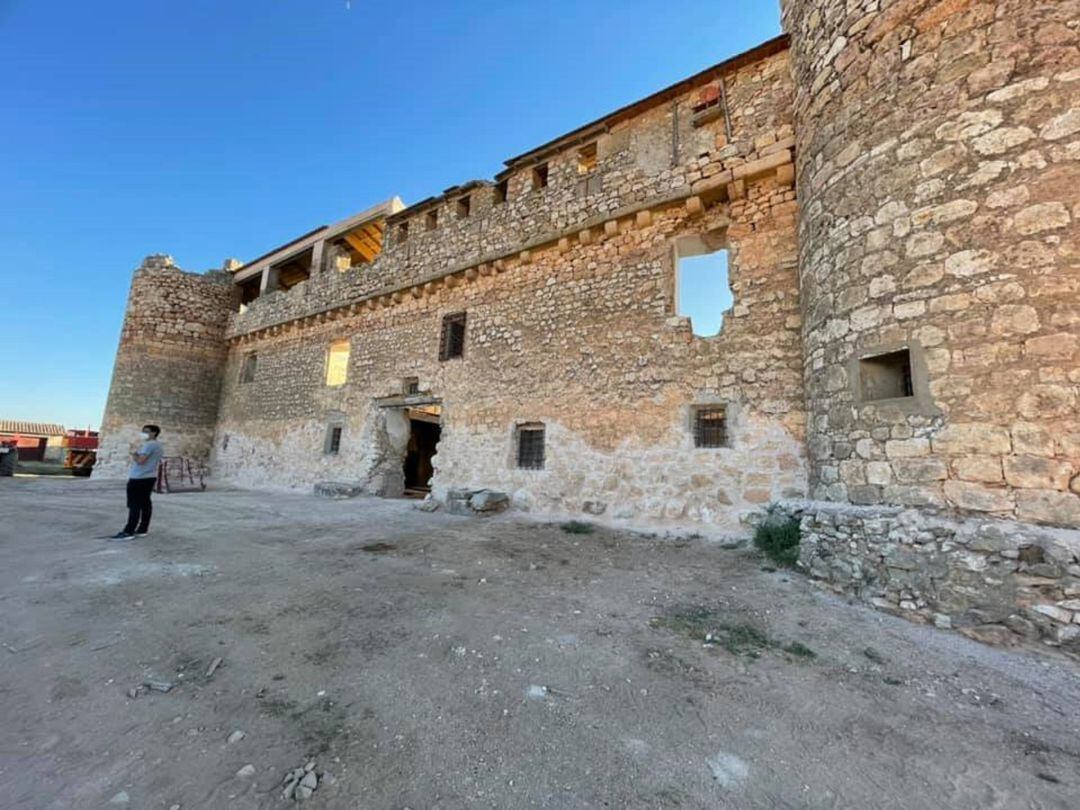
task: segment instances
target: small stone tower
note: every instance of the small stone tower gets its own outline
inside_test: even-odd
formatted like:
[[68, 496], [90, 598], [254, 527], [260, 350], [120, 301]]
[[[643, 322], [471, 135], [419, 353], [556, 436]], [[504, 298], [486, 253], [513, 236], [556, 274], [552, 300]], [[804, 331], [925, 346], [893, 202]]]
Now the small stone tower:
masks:
[[180, 455], [203, 461], [209, 460], [227, 349], [224, 334], [230, 313], [236, 308], [236, 290], [226, 272], [212, 271], [202, 275], [181, 271], [168, 255], [147, 256], [133, 277], [105, 413], [102, 424], [102, 437], [93, 477], [116, 478], [127, 476], [128, 447], [144, 423], [160, 424], [167, 455]]
[[1037, 0], [781, 0], [783, 27], [791, 37], [800, 211], [800, 282], [803, 307], [812, 497], [837, 501], [943, 507], [1062, 526], [1080, 526], [1080, 207], [1076, 204], [1080, 178], [1080, 34], [1075, 27], [1076, 1]]

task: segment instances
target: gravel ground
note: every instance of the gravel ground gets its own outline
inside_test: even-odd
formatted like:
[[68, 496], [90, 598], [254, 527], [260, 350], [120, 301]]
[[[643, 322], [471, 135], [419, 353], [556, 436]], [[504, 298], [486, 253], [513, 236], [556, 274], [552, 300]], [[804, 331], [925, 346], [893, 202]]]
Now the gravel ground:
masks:
[[749, 550], [726, 550], [698, 539], [659, 538], [601, 529], [585, 535], [506, 516], [484, 520], [418, 512], [408, 500], [325, 501], [306, 496], [227, 491], [159, 496], [150, 537], [122, 544], [102, 540], [122, 523], [124, 484], [75, 479], [0, 479], [0, 804], [6, 808], [285, 808], [281, 784], [288, 773], [313, 761], [318, 783], [306, 807], [341, 808], [1077, 808], [1080, 794], [1080, 664], [1048, 652], [992, 649], [947, 632], [910, 624], [822, 594], [800, 575], [771, 571]]

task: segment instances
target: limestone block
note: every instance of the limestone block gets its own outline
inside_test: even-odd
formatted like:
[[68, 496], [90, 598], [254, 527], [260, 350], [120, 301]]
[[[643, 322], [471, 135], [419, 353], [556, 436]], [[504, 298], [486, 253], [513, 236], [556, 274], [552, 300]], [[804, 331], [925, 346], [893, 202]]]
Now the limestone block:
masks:
[[976, 455], [957, 459], [953, 463], [953, 467], [956, 477], [962, 480], [992, 483], [998, 483], [1004, 480], [1003, 475], [1001, 457]]
[[1047, 202], [1029, 206], [1019, 211], [1014, 217], [1013, 224], [1016, 231], [1024, 236], [1065, 227], [1069, 224], [1071, 218], [1068, 210], [1063, 202]]
[[1080, 526], [1080, 496], [1072, 492], [1061, 492], [1041, 490], [1017, 490], [1016, 495], [1018, 517], [1023, 520], [1075, 528]]
[[944, 492], [948, 501], [958, 508], [976, 511], [1009, 513], [1013, 511], [1014, 505], [1008, 491], [1000, 489], [992, 489], [979, 484], [957, 481], [946, 481], [944, 485]]
[[1011, 441], [1008, 431], [1000, 427], [978, 423], [959, 423], [949, 425], [941, 429], [931, 440], [934, 452], [952, 455], [1004, 454], [1011, 452]]
[[922, 437], [900, 440], [888, 440], [885, 444], [885, 455], [890, 459], [917, 457], [926, 456], [930, 454], [931, 445], [928, 439]]
[[1007, 483], [1015, 487], [1027, 489], [1044, 489], [1063, 490], [1067, 489], [1072, 473], [1072, 466], [1067, 462], [1038, 456], [1020, 455], [1004, 456], [1003, 462], [1004, 476]]

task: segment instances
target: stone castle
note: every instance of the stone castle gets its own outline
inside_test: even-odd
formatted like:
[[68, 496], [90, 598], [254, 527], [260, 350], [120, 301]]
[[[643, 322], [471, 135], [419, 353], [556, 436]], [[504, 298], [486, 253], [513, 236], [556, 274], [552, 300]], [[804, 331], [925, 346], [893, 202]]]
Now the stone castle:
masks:
[[[307, 489], [330, 482], [340, 489], [395, 497], [412, 489], [446, 504], [483, 488], [507, 493], [515, 509], [640, 525], [659, 524], [728, 532], [772, 503], [802, 518], [804, 563], [815, 575], [891, 610], [1005, 639], [1017, 634], [1063, 644], [1080, 643], [1080, 32], [1077, 0], [783, 0], [785, 34], [518, 156], [490, 180], [472, 180], [408, 207], [396, 199], [304, 235], [253, 261], [202, 274], [182, 273], [167, 256], [150, 256], [134, 275], [106, 413], [97, 476], [121, 476], [129, 436], [145, 421], [161, 423], [169, 453], [204, 460], [214, 481], [246, 487]], [[717, 336], [697, 336], [680, 305], [680, 271], [688, 258], [724, 250], [733, 302]]]

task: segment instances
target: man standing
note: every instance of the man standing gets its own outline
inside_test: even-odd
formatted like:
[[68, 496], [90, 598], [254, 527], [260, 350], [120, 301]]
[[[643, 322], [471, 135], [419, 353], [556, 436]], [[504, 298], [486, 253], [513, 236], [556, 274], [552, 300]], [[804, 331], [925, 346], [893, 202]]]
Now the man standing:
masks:
[[137, 448], [133, 446], [131, 454], [132, 461], [127, 484], [127, 503], [129, 514], [127, 523], [123, 530], [114, 535], [109, 539], [118, 540], [127, 540], [147, 534], [152, 512], [151, 495], [157, 476], [158, 465], [163, 456], [163, 445], [157, 440], [161, 430], [157, 425], [149, 424], [142, 427], [141, 440]]

